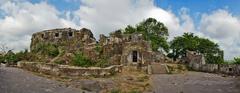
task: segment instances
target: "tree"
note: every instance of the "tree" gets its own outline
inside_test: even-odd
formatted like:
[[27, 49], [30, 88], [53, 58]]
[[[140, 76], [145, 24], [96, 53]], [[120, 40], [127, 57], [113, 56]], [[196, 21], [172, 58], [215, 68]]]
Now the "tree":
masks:
[[5, 54], [6, 54], [9, 49], [5, 43], [0, 43], [0, 53]]
[[138, 33], [142, 34], [145, 40], [151, 41], [151, 45], [153, 50], [157, 52], [160, 47], [164, 49], [164, 51], [168, 52], [169, 48], [169, 46], [167, 42], [167, 38], [169, 34], [168, 35], [168, 30], [166, 26], [162, 23], [157, 21], [157, 20], [153, 18], [149, 18], [141, 22], [134, 27], [129, 25], [125, 28], [124, 34], [127, 34]]
[[223, 51], [219, 48], [218, 44], [217, 44], [213, 42], [208, 39], [197, 37], [199, 36], [194, 36], [194, 34], [192, 33], [184, 33], [184, 35], [176, 37], [170, 43], [170, 49], [172, 50], [171, 53], [170, 53], [167, 55], [175, 60], [178, 58], [186, 57], [186, 52], [187, 50], [194, 51], [201, 53], [204, 55], [207, 63], [216, 63], [218, 64], [223, 63]]
[[16, 54], [11, 51], [13, 50], [9, 50], [5, 56], [5, 59], [7, 63], [12, 64], [16, 63], [18, 60]]
[[234, 60], [234, 64], [240, 64], [240, 57], [235, 57]]
[[18, 52], [15, 54], [18, 61], [31, 59], [27, 56], [29, 56], [28, 50], [26, 49], [23, 51]]

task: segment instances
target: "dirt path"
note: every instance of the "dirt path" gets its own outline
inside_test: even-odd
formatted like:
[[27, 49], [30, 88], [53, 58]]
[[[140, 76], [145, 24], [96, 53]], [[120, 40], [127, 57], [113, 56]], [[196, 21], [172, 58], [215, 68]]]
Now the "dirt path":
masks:
[[80, 93], [80, 90], [78, 90], [71, 88], [67, 88], [62, 84], [56, 81], [55, 81], [41, 77], [34, 75], [26, 71], [16, 68], [4, 67], [0, 67], [0, 93]]
[[165, 74], [155, 75], [151, 76], [152, 83], [155, 93], [240, 93], [240, 80], [239, 78], [229, 77], [223, 77], [219, 75], [206, 73], [196, 72], [189, 72], [185, 74], [177, 74], [169, 75]]

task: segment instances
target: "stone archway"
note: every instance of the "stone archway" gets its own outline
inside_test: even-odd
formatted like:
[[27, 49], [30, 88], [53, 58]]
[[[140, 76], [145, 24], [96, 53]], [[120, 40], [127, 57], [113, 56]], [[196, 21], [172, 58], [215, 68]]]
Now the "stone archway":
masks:
[[142, 53], [142, 48], [138, 46], [133, 46], [129, 47], [125, 47], [123, 50], [122, 56], [121, 59], [121, 63], [125, 65], [137, 65], [137, 64], [142, 62], [143, 58], [142, 60], [141, 53], [142, 55], [141, 51]]
[[132, 62], [138, 62], [138, 52], [134, 50], [133, 52], [132, 50]]

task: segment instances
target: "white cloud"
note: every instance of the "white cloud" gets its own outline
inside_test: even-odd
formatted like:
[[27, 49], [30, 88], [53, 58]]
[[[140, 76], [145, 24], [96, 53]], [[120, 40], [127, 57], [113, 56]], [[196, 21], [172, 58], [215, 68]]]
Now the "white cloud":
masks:
[[152, 17], [157, 19], [159, 21], [164, 23], [167, 27], [169, 31], [169, 34], [170, 38], [175, 37], [173, 36], [177, 36], [183, 33], [180, 29], [180, 25], [179, 21], [180, 22], [179, 18], [178, 18], [172, 13], [170, 12], [172, 11], [166, 11], [160, 8], [154, 7], [156, 8], [151, 9], [150, 11], [145, 14], [147, 14], [146, 18], [148, 17]]
[[224, 49], [225, 55], [225, 59], [231, 59], [235, 56], [240, 56], [240, 46], [239, 42], [240, 38], [240, 21], [237, 17], [232, 15], [231, 13], [226, 10], [222, 10], [220, 9], [215, 11], [210, 14], [203, 14], [201, 19], [200, 26], [200, 30], [204, 35], [205, 36], [213, 39], [219, 43], [220, 47]]
[[50, 5], [45, 2], [42, 2], [37, 4], [33, 4], [28, 2], [22, 1], [23, 2], [13, 1], [7, 1], [3, 3], [1, 3], [0, 10], [4, 11], [6, 14], [3, 19], [0, 19], [0, 42], [8, 44], [8, 46], [12, 49], [17, 50], [21, 50], [30, 46], [30, 42], [32, 33], [43, 30], [44, 29], [49, 29], [63, 27], [75, 27], [77, 26], [73, 23], [67, 20], [60, 18], [59, 17], [59, 11], [57, 11], [54, 7]]
[[183, 32], [195, 32], [196, 31], [194, 23], [192, 18], [190, 17], [189, 12], [190, 10], [186, 8], [181, 8], [180, 13], [180, 17], [182, 22], [180, 31]]
[[83, 3], [78, 11], [75, 11], [75, 19], [76, 19], [80, 20], [80, 24], [82, 27], [86, 27], [91, 29], [97, 38], [100, 33], [108, 34], [108, 33], [118, 29], [123, 28], [130, 24], [130, 25], [134, 25], [150, 17], [156, 18], [157, 20], [162, 22], [169, 28], [170, 36], [175, 36], [181, 33], [182, 33], [179, 29], [180, 27], [179, 20], [171, 11], [167, 11], [155, 6], [154, 5], [152, 0], [116, 0], [87, 0], [82, 0], [82, 4]]

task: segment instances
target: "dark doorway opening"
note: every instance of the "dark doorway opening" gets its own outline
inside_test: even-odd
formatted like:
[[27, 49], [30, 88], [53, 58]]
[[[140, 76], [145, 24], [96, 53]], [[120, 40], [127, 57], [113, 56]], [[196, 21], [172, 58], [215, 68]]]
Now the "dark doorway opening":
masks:
[[137, 62], [138, 57], [137, 56], [137, 51], [133, 51], [132, 54], [132, 60], [133, 62]]
[[59, 33], [55, 33], [55, 37], [59, 37]]
[[73, 32], [69, 32], [68, 35], [70, 37], [74, 36], [73, 35]]
[[41, 37], [44, 38], [44, 34], [41, 34]]

